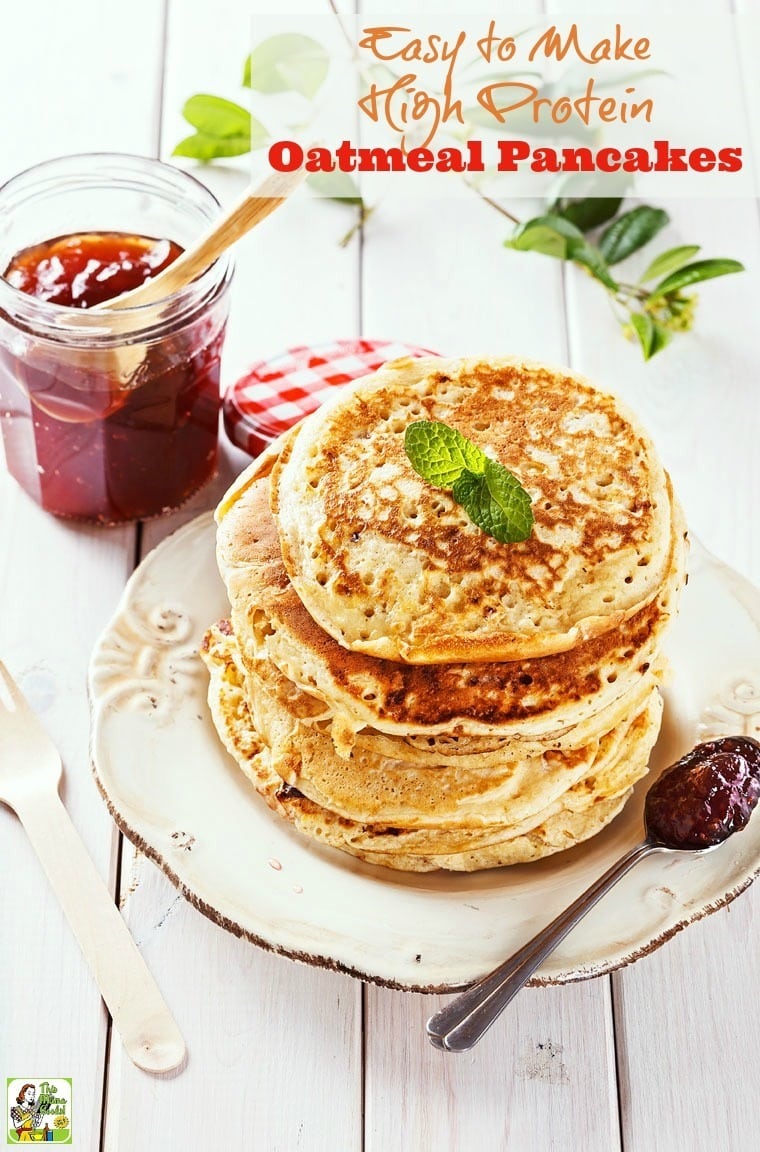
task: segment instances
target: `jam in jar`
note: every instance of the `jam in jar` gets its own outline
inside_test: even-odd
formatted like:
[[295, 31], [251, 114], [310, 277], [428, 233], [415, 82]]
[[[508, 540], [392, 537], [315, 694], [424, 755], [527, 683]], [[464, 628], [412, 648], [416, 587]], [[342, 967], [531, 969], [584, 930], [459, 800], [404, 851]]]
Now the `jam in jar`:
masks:
[[[136, 287], [166, 268], [216, 213], [215, 199], [189, 176], [156, 162], [132, 157], [77, 157], [84, 180], [106, 160], [137, 166], [140, 182], [149, 186], [154, 168], [160, 169], [158, 190], [142, 187], [141, 207], [125, 217], [131, 225], [140, 217], [164, 225], [161, 231], [147, 236], [142, 230], [94, 230], [58, 233], [7, 253], [8, 237], [0, 236], [6, 247], [0, 284], [0, 422], [9, 472], [44, 509], [59, 516], [107, 524], [154, 516], [176, 508], [214, 475], [217, 456], [220, 358], [226, 320], [229, 267], [216, 265], [190, 285], [158, 304], [99, 312], [96, 306]], [[190, 212], [176, 185], [189, 181], [203, 211]], [[28, 173], [0, 189], [0, 223], [4, 199]], [[160, 212], [151, 213], [150, 192], [162, 203]], [[103, 208], [94, 218], [106, 216], [109, 191], [103, 190]], [[54, 160], [37, 171], [62, 163]]]

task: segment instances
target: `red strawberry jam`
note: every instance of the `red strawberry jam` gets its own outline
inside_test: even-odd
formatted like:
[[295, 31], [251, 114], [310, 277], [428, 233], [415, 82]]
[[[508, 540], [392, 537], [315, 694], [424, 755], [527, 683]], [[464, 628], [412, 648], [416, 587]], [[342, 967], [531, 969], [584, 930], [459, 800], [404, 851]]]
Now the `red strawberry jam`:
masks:
[[[111, 524], [155, 515], [178, 507], [213, 475], [216, 464], [219, 400], [219, 363], [226, 311], [214, 302], [197, 307], [174, 322], [163, 322], [150, 333], [87, 346], [87, 335], [70, 342], [37, 334], [25, 324], [23, 308], [12, 317], [0, 311], [0, 416], [8, 468], [20, 484], [47, 510], [60, 516]], [[171, 240], [114, 232], [89, 232], [57, 237], [17, 252], [2, 274], [13, 287], [47, 305], [86, 310], [137, 287], [172, 263], [183, 249]], [[135, 350], [126, 356], [122, 348], [131, 340]]]

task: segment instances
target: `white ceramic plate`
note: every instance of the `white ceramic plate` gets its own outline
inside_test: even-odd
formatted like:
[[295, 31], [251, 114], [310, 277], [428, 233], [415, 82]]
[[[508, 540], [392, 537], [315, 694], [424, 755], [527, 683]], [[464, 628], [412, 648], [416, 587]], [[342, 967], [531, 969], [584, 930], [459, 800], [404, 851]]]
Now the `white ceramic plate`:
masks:
[[[258, 944], [302, 960], [350, 972], [373, 981], [416, 990], [450, 990], [479, 977], [523, 944], [642, 836], [643, 784], [614, 823], [587, 843], [536, 863], [470, 874], [405, 874], [370, 866], [304, 838], [268, 810], [221, 747], [206, 705], [207, 674], [196, 652], [207, 625], [227, 613], [226, 597], [214, 563], [214, 524], [209, 513], [187, 525], [152, 552], [130, 580], [116, 614], [94, 651], [89, 678], [93, 718], [92, 756], [96, 778], [117, 823], [199, 909], [223, 927]], [[673, 762], [700, 739], [732, 733], [757, 735], [760, 728], [760, 593], [696, 545], [692, 548], [689, 583], [668, 648], [673, 668], [661, 736], [652, 760], [655, 771]], [[599, 975], [649, 952], [686, 925], [729, 901], [749, 884], [760, 867], [760, 816], [744, 831], [707, 856], [654, 857], [639, 864], [566, 939], [533, 979], [539, 983], [559, 983]]]

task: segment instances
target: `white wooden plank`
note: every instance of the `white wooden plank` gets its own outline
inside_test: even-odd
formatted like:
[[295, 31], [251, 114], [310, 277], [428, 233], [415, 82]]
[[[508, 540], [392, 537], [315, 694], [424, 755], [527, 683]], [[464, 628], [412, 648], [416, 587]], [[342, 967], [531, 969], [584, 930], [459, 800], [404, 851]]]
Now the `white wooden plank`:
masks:
[[673, 223], [660, 235], [661, 247], [688, 242], [702, 243], [705, 255], [739, 257], [747, 266], [747, 272], [698, 286], [699, 301], [695, 331], [675, 338], [669, 348], [645, 365], [636, 346], [624, 343], [601, 298], [599, 288], [581, 273], [569, 269], [570, 337], [576, 366], [619, 392], [640, 414], [659, 447], [686, 512], [690, 527], [711, 550], [755, 579], [760, 569], [760, 543], [750, 527], [755, 523], [760, 470], [754, 444], [760, 416], [760, 399], [754, 381], [757, 370], [757, 353], [751, 316], [760, 288], [757, 206], [750, 200], [681, 200], [664, 203]]
[[[697, 329], [645, 366], [633, 345], [626, 346], [599, 298], [599, 288], [574, 268], [568, 274], [569, 333], [574, 366], [617, 390], [637, 409], [652, 433], [669, 468], [691, 526], [709, 547], [753, 578], [760, 581], [760, 555], [755, 530], [760, 483], [755, 444], [760, 421], [760, 405], [756, 389], [757, 349], [751, 316], [760, 293], [758, 216], [752, 201], [681, 200], [665, 204], [673, 223], [659, 238], [662, 247], [685, 242], [702, 243], [704, 256], [723, 255], [743, 259], [749, 272], [701, 287]], [[666, 1148], [679, 1152], [706, 1152], [717, 1147], [747, 1152], [758, 1145], [751, 1123], [755, 1091], [743, 1055], [760, 1029], [760, 1008], [744, 990], [756, 984], [760, 973], [757, 949], [752, 945], [760, 893], [752, 890], [731, 907], [684, 931], [654, 954], [613, 977], [621, 1098], [623, 1146], [627, 1152]], [[573, 12], [570, 2], [555, 7]]]
[[[112, 878], [116, 834], [89, 772], [86, 671], [91, 645], [108, 617], [132, 562], [133, 530], [102, 531], [64, 524], [40, 512], [3, 472], [0, 481], [0, 601], [0, 652], [14, 674], [18, 677], [62, 752], [66, 773], [63, 796], [74, 821], [102, 874]], [[78, 0], [64, 6], [49, 0], [30, 5], [15, 4], [5, 13], [0, 75], [0, 105], [4, 108], [0, 155], [0, 174], [4, 178], [34, 162], [69, 151], [94, 149], [150, 152], [155, 142], [154, 108], [160, 73], [161, 7], [152, 0], [135, 0], [128, 13], [106, 12], [96, 0]], [[7, 930], [0, 935], [0, 1066], [9, 1075], [72, 1075], [77, 1126], [75, 1139], [83, 1149], [98, 1147], [106, 1018], [96, 987], [16, 819], [6, 809], [0, 810], [0, 871], [6, 878], [0, 898], [0, 914]]]
[[164, 4], [155, 0], [136, 0], [128, 6], [100, 3], [96, 0], [72, 0], [64, 6], [54, 0], [37, 0], [33, 3], [16, 2], [5, 6], [2, 44], [3, 148], [0, 157], [0, 174], [3, 180], [35, 163], [63, 154], [92, 151], [118, 151], [155, 155], [158, 141], [158, 111], [161, 74], [157, 67]]
[[433, 1050], [425, 1035], [425, 1021], [445, 998], [369, 990], [366, 1106], [368, 1151], [392, 1148], [398, 1152], [432, 1149], [454, 1152], [473, 1149], [568, 1152], [595, 1150], [610, 1152], [619, 1146], [612, 1036], [612, 1019], [604, 980], [558, 988], [525, 990], [473, 1052], [456, 1055]]
[[[140, 1074], [113, 1047], [109, 1068], [105, 1147], [123, 1152], [164, 1148], [166, 1131], [171, 1131], [173, 1143], [210, 1148], [239, 1135], [261, 1149], [349, 1150], [361, 1148], [361, 985], [347, 977], [299, 965], [231, 937], [183, 902], [162, 874], [125, 843], [122, 888], [126, 918], [168, 996], [187, 1041], [191, 1058], [182, 1074], [156, 1085]], [[303, 198], [285, 207], [237, 247], [232, 307], [223, 362], [223, 384], [231, 383], [250, 362], [296, 344], [356, 335], [358, 320], [358, 245], [343, 251], [337, 243], [351, 221], [349, 209]], [[246, 95], [235, 85], [250, 41], [248, 5], [228, 2], [211, 10], [201, 1], [184, 0], [171, 6], [165, 91], [163, 142], [165, 156], [185, 131], [176, 111], [193, 91], [206, 90], [246, 103]], [[176, 516], [144, 526], [143, 554], [183, 520], [214, 504], [248, 457], [225, 445], [217, 479]], [[233, 163], [194, 170], [224, 201], [244, 187], [249, 157]], [[209, 55], [208, 44], [213, 37], [218, 49]]]
[[615, 977], [615, 1019], [618, 1041], [623, 1136], [625, 1152], [646, 1152], [657, 1147], [677, 1152], [713, 1152], [718, 1148], [735, 1152], [756, 1152], [758, 1140], [755, 1118], [756, 1082], [747, 1053], [752, 1052], [760, 1030], [760, 1013], [752, 992], [760, 977], [757, 951], [759, 905], [757, 892], [749, 892], [728, 907], [687, 928], [662, 948]]
[[212, 1150], [232, 1140], [268, 1152], [315, 1152], [360, 1148], [361, 1078], [361, 1029], [357, 1025], [357, 983], [335, 973], [307, 968], [230, 936], [186, 903], [153, 865], [139, 859], [125, 876], [128, 893], [123, 901], [125, 917], [152, 971], [157, 975], [188, 1046], [188, 1064], [178, 1074], [149, 1079], [130, 1064], [120, 1046], [111, 1046], [104, 1149], [122, 1152], [166, 1149], [168, 1132], [173, 1146]]
[[[580, 365], [592, 375], [615, 373], [615, 382], [644, 416], [669, 467], [692, 529], [711, 549], [760, 584], [760, 549], [755, 531], [760, 488], [756, 442], [760, 421], [760, 399], [756, 389], [757, 347], [749, 310], [760, 297], [760, 237], [756, 205], [748, 201], [692, 201], [667, 205], [674, 220], [674, 237], [704, 242], [714, 254], [738, 256], [747, 263], [748, 273], [703, 286], [697, 330], [646, 367], [584, 325], [580, 302], [574, 329]], [[690, 928], [653, 958], [615, 977], [619, 1010], [617, 1016], [627, 1075], [621, 1084], [626, 1148], [638, 1152], [652, 1147], [655, 1140], [673, 1149], [703, 1152], [717, 1144], [744, 1152], [756, 1146], [756, 1135], [747, 1124], [755, 1092], [751, 1077], [739, 1075], [741, 1036], [752, 1037], [760, 1033], [760, 1007], [742, 991], [760, 979], [760, 958], [750, 928], [760, 902], [760, 892], [753, 888], [730, 913], [717, 913], [699, 926]], [[705, 1102], [705, 1108], [693, 1109], [695, 1098]], [[653, 1045], [652, 1021], [658, 1021]]]
[[559, 267], [548, 260], [535, 259], [504, 249], [503, 242], [513, 229], [508, 221], [474, 194], [434, 201], [387, 197], [370, 220], [365, 231], [364, 252], [363, 329], [367, 336], [390, 336], [449, 355], [514, 354], [558, 362], [566, 360], [561, 273]]
[[752, 154], [747, 159], [747, 164], [752, 164], [755, 177], [755, 190], [760, 196], [760, 76], [756, 67], [758, 46], [760, 42], [760, 0], [735, 0], [732, 6], [736, 16], [736, 36], [741, 69], [746, 110], [748, 115], [752, 144]]

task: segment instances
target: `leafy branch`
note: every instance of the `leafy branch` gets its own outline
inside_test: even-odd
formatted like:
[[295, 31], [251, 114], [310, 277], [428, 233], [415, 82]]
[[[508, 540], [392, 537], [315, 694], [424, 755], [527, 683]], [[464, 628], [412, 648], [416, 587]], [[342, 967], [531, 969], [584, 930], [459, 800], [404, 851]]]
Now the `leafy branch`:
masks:
[[[626, 337], [638, 340], [646, 361], [665, 347], [675, 333], [690, 331], [693, 327], [697, 297], [684, 291], [697, 283], [745, 270], [740, 262], [726, 258], [693, 260], [701, 248], [691, 244], [666, 249], [653, 258], [639, 279], [633, 283], [618, 278], [613, 268], [650, 243], [669, 222], [668, 214], [662, 209], [643, 204], [619, 213], [623, 198], [588, 197], [556, 200], [545, 215], [518, 223], [504, 246], [519, 251], [532, 251], [579, 265], [606, 288]], [[593, 243], [589, 236], [593, 233], [598, 238]]]
[[[618, 277], [617, 266], [649, 244], [670, 221], [665, 210], [644, 204], [623, 210], [625, 186], [608, 190], [607, 196], [555, 197], [542, 215], [523, 221], [471, 182], [467, 183], [481, 199], [509, 219], [515, 227], [504, 245], [514, 251], [535, 252], [583, 267], [606, 291], [625, 336], [638, 342], [646, 361], [667, 346], [673, 335], [693, 328], [697, 297], [685, 291], [698, 283], [744, 270], [740, 262], [725, 258], [694, 260], [701, 248], [694, 243], [660, 251], [635, 283]], [[241, 86], [263, 96], [290, 92], [308, 103], [314, 99], [328, 75], [329, 57], [322, 44], [299, 32], [272, 36], [258, 44], [244, 63]], [[176, 145], [173, 154], [208, 163], [215, 159], [237, 156], [265, 147], [271, 135], [263, 123], [240, 104], [205, 92], [188, 98], [181, 112], [194, 131]], [[306, 180], [316, 195], [355, 207], [356, 221], [339, 243], [346, 246], [375, 209], [367, 206], [353, 177], [342, 171], [311, 173]], [[467, 140], [478, 127], [501, 127], [482, 108], [467, 109], [468, 119], [460, 138]], [[522, 127], [525, 134], [536, 134], [538, 126], [526, 122]], [[328, 0], [336, 18], [340, 20], [333, 0]], [[578, 135], [584, 138], [589, 129], [578, 128]]]

